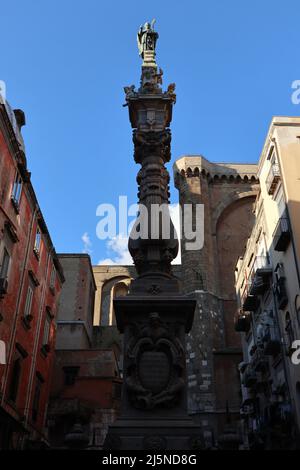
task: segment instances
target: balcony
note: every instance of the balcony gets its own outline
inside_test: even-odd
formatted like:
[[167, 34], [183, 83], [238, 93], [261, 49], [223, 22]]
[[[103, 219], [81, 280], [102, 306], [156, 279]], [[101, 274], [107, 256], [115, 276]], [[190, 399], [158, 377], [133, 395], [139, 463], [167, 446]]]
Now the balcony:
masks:
[[250, 275], [249, 288], [249, 294], [254, 296], [257, 295], [261, 295], [269, 288], [270, 284], [269, 279], [272, 274], [272, 268], [270, 264], [267, 256], [256, 256]]
[[242, 310], [245, 311], [254, 311], [258, 308], [259, 304], [259, 303], [258, 299], [256, 295], [251, 295], [250, 292], [249, 287], [249, 283], [247, 282], [246, 286], [241, 296], [241, 300]]
[[269, 195], [273, 195], [280, 180], [280, 174], [279, 165], [275, 163], [273, 164], [272, 164], [266, 180], [266, 187]]
[[277, 251], [284, 252], [289, 244], [291, 237], [289, 222], [288, 218], [286, 216], [279, 219], [273, 234], [273, 239], [274, 249]]
[[275, 286], [275, 292], [278, 304], [279, 309], [282, 310], [285, 308], [288, 302], [288, 298], [286, 289], [285, 284], [285, 278], [281, 277], [282, 278], [279, 278]]
[[250, 314], [245, 313], [241, 310], [239, 310], [234, 322], [235, 331], [238, 332], [248, 332], [250, 328], [251, 321]]

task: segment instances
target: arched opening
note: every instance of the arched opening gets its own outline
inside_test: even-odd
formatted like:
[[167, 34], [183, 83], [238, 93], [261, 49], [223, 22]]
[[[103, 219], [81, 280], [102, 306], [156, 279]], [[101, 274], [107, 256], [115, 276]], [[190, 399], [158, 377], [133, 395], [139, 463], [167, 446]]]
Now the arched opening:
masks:
[[100, 326], [110, 326], [115, 324], [115, 318], [113, 308], [113, 299], [118, 296], [127, 295], [131, 279], [125, 276], [118, 276], [106, 281], [102, 288], [101, 295], [100, 320]]
[[[117, 297], [122, 297], [127, 295], [128, 294], [129, 286], [129, 281], [124, 281], [118, 283], [113, 286], [112, 291], [112, 300], [116, 298]], [[116, 324], [115, 311], [114, 313], [113, 301], [112, 303], [111, 310], [110, 325], [114, 325]]]
[[246, 243], [252, 229], [254, 222], [254, 215], [252, 211], [253, 202], [256, 196], [253, 194], [229, 202], [220, 214], [216, 222], [217, 263], [218, 273], [218, 288], [220, 297], [224, 299], [223, 303], [224, 313], [224, 321], [226, 341], [228, 345], [235, 347], [238, 340], [234, 328], [234, 318], [237, 307], [236, 302], [235, 279], [235, 266], [238, 258], [243, 255]]

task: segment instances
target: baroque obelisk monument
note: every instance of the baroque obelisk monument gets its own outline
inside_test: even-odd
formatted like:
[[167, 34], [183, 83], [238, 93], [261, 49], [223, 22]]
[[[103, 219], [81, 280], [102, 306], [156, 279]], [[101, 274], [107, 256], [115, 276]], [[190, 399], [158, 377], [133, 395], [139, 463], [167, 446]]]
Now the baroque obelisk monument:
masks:
[[124, 88], [131, 126], [133, 130], [134, 156], [135, 162], [141, 165], [137, 178], [139, 189], [139, 214], [129, 239], [129, 250], [133, 258], [138, 276], [132, 281], [129, 294], [113, 300], [118, 330], [124, 334], [124, 382], [123, 386], [121, 416], [109, 429], [105, 444], [105, 449], [152, 450], [173, 450], [197, 448], [201, 441], [201, 432], [188, 416], [187, 408], [185, 335], [191, 330], [195, 307], [195, 301], [180, 294], [178, 280], [172, 273], [171, 263], [178, 253], [178, 241], [169, 213], [169, 174], [165, 166], [170, 160], [170, 154], [172, 109], [176, 99], [174, 83], [169, 86], [166, 92], [162, 90], [162, 71], [157, 67], [155, 50], [158, 37], [153, 22], [142, 25], [138, 32], [138, 46], [140, 55], [143, 60], [140, 87], [136, 90], [133, 85]]

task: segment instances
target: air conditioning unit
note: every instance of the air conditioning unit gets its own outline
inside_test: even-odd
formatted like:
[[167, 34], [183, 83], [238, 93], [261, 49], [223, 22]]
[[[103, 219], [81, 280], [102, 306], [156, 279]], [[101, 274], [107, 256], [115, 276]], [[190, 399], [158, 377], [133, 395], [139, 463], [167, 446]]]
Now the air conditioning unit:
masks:
[[0, 278], [0, 295], [3, 295], [7, 293], [8, 286], [8, 282], [6, 278]]

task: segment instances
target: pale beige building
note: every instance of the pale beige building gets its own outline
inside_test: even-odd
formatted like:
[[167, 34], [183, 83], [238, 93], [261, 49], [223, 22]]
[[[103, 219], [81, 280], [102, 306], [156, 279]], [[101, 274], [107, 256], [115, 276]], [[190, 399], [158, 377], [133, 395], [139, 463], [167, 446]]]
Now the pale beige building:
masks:
[[238, 260], [236, 268], [236, 289], [240, 308], [236, 320], [236, 330], [243, 333], [244, 360], [240, 365], [243, 399], [241, 411], [244, 419], [245, 445], [252, 447], [288, 447], [295, 444], [300, 427], [300, 365], [293, 364], [292, 357], [294, 350], [293, 341], [300, 338], [300, 281], [299, 272], [300, 238], [300, 117], [273, 117], [259, 162], [258, 175], [260, 182], [260, 191], [257, 197], [255, 207], [255, 223], [243, 257]]
[[108, 265], [95, 265], [93, 268], [93, 272], [97, 288], [95, 299], [94, 316], [94, 326], [115, 326], [115, 319], [113, 307], [113, 299], [118, 296], [127, 295], [131, 280], [135, 275], [135, 270], [134, 266]]

